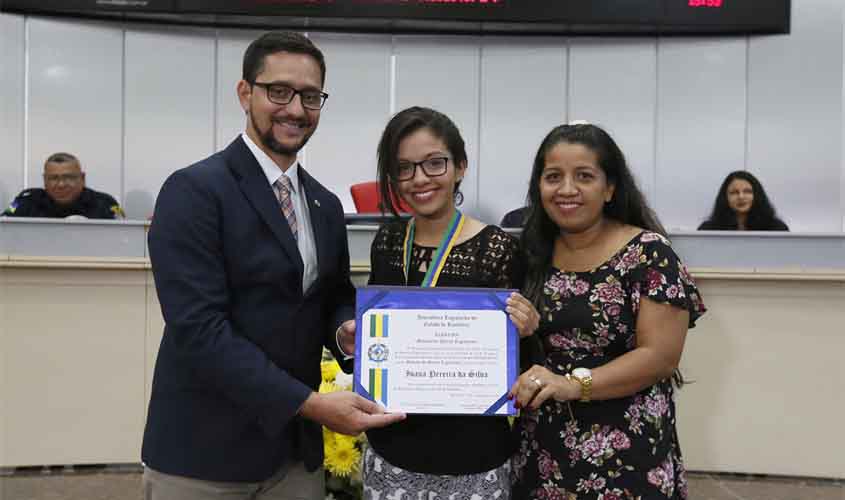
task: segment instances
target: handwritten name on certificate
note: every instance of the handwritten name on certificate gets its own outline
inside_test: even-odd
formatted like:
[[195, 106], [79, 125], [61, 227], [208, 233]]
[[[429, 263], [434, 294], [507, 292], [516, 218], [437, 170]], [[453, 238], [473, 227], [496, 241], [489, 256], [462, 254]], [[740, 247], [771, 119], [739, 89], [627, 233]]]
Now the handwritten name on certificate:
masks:
[[518, 334], [504, 309], [509, 290], [490, 289], [367, 287], [358, 290], [358, 304], [354, 382], [355, 391], [389, 410], [410, 413], [443, 414], [509, 415], [516, 413], [511, 402], [505, 397], [517, 374], [518, 352]]

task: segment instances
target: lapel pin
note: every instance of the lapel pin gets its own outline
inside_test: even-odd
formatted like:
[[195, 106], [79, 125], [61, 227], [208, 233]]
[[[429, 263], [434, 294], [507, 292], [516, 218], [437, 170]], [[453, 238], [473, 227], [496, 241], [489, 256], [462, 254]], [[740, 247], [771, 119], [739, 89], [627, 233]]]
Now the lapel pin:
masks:
[[320, 204], [320, 203], [316, 198], [314, 201], [314, 204], [318, 207], [322, 206]]

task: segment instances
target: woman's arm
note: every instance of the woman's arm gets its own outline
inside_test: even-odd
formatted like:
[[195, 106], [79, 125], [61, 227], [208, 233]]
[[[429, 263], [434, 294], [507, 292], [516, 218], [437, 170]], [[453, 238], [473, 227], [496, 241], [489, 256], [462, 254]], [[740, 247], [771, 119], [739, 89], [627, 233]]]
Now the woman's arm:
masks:
[[[606, 364], [592, 369], [592, 382], [591, 399], [598, 400], [619, 398], [632, 395], [672, 375], [680, 362], [689, 322], [689, 311], [669, 304], [658, 303], [642, 297], [637, 321], [636, 348]], [[574, 379], [568, 380], [565, 376], [556, 374], [541, 366], [535, 365], [520, 376], [511, 391], [520, 407], [530, 406], [534, 410], [551, 397], [559, 401], [577, 400], [581, 398], [581, 384]]]

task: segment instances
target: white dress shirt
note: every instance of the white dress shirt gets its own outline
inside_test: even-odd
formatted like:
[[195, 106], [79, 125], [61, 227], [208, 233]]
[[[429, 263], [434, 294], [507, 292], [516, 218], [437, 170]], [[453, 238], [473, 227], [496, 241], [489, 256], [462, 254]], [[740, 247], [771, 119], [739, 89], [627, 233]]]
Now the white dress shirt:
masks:
[[[284, 173], [279, 166], [263, 151], [252, 141], [246, 133], [242, 133], [242, 137], [247, 146], [253, 154], [266, 176], [268, 182], [278, 198], [279, 194], [274, 184], [283, 176], [288, 176], [294, 189], [290, 195], [297, 222], [297, 244], [304, 266], [302, 288], [304, 293], [313, 284], [318, 275], [318, 265], [315, 240], [311, 222], [307, 194], [298, 179], [298, 162], [290, 166]], [[280, 206], [279, 211], [279, 217], [287, 224]]]

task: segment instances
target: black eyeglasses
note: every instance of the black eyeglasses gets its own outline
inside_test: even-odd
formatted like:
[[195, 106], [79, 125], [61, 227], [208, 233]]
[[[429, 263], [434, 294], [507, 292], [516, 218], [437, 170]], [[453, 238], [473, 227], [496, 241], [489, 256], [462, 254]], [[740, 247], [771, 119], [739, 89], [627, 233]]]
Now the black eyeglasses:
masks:
[[434, 177], [446, 174], [449, 157], [432, 157], [418, 162], [400, 161], [397, 165], [393, 176], [395, 180], [400, 181], [411, 180], [415, 175], [417, 166], [421, 167], [426, 176]]
[[320, 110], [329, 96], [327, 93], [315, 90], [298, 90], [286, 85], [278, 83], [270, 83], [252, 82], [252, 85], [261, 87], [265, 89], [268, 99], [275, 104], [286, 105], [290, 103], [296, 94], [300, 94], [300, 99], [303, 107], [307, 109], [316, 110]]

